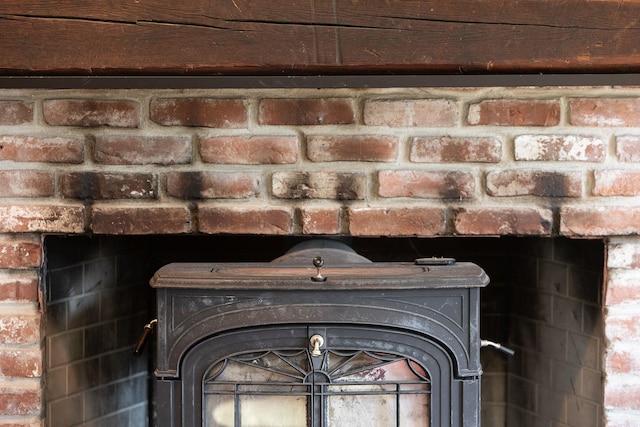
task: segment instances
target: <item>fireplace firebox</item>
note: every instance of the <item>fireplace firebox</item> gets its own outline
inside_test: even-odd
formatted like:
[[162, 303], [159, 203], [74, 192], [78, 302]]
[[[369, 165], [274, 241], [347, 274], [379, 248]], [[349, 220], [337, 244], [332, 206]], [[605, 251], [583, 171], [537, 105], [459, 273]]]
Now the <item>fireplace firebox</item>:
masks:
[[436, 257], [403, 262], [372, 262], [338, 241], [316, 240], [298, 244], [283, 256], [266, 263], [173, 263], [160, 268], [151, 280], [157, 299], [157, 332], [155, 403], [157, 426], [257, 427], [340, 426], [478, 426], [480, 422], [480, 379], [479, 292], [490, 281], [484, 270], [475, 264]]

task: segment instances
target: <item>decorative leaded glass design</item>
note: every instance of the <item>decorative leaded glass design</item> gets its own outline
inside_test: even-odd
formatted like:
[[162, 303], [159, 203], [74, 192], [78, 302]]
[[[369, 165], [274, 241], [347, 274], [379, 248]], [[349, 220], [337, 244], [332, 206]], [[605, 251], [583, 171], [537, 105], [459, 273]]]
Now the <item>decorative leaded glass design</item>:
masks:
[[216, 363], [208, 370], [203, 382], [204, 400], [204, 418], [206, 427], [342, 427], [346, 426], [411, 427], [429, 425], [429, 405], [430, 383], [427, 373], [419, 364], [403, 356], [377, 352], [324, 350], [319, 356], [312, 356], [309, 350], [272, 351], [245, 353], [233, 356]]

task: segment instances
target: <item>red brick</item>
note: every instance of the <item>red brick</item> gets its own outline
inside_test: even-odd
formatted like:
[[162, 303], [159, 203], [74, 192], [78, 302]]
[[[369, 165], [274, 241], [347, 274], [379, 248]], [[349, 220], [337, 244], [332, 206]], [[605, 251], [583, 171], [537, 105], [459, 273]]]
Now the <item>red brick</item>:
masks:
[[624, 162], [640, 162], [640, 136], [634, 135], [626, 135], [624, 136], [618, 136], [616, 139], [616, 151], [619, 161]]
[[398, 156], [398, 141], [396, 137], [376, 136], [330, 136], [316, 135], [318, 136], [307, 136], [307, 155], [310, 160], [316, 162], [349, 161], [372, 162], [392, 162], [397, 160]]
[[402, 127], [418, 127], [422, 126], [435, 127], [449, 127], [457, 124], [458, 118], [458, 108], [455, 102], [447, 99], [422, 99], [420, 100], [370, 100], [365, 103], [364, 110], [364, 123], [368, 125], [379, 126]]
[[551, 210], [530, 208], [474, 208], [472, 209], [458, 209], [455, 213], [454, 224], [456, 233], [464, 235], [549, 235], [552, 230], [553, 218]]
[[[10, 416], [27, 415], [31, 415], [36, 416], [40, 415], [41, 409], [41, 399], [40, 392], [35, 390], [25, 390], [15, 387], [17, 388], [4, 388], [0, 389], [0, 415]], [[17, 426], [24, 427], [22, 424], [15, 423]]]
[[475, 192], [474, 177], [472, 173], [451, 171], [398, 170], [389, 170], [387, 171], [380, 171], [378, 175], [379, 187], [378, 192], [379, 196], [387, 198], [398, 197], [423, 198], [454, 199], [464, 199], [473, 198]]
[[169, 136], [165, 137], [125, 136], [98, 136], [95, 143], [95, 159], [97, 163], [117, 165], [146, 164], [159, 164], [163, 165], [184, 164], [190, 163], [192, 159], [192, 144], [189, 137]]
[[199, 223], [200, 231], [205, 233], [216, 234], [222, 233], [243, 234], [288, 235], [292, 233], [293, 217], [293, 213], [289, 208], [266, 207], [227, 208], [207, 207], [200, 207], [199, 212]]
[[591, 236], [630, 235], [640, 233], [640, 208], [632, 207], [605, 206], [587, 207], [568, 206], [561, 208], [560, 232], [564, 235]]
[[443, 209], [433, 208], [350, 208], [349, 213], [349, 231], [351, 235], [358, 236], [431, 236], [443, 234], [445, 230], [445, 215]]
[[[10, 270], [8, 271], [0, 271], [0, 301], [37, 301], [38, 297], [38, 275], [35, 270], [21, 271]], [[40, 258], [33, 260], [32, 264], [37, 264], [32, 267], [39, 267]]]
[[606, 322], [606, 332], [607, 340], [614, 342], [627, 342], [640, 340], [640, 315], [636, 312], [635, 314], [627, 313], [615, 315], [608, 315]]
[[582, 172], [557, 172], [534, 170], [499, 170], [488, 173], [486, 178], [487, 182], [487, 193], [492, 196], [518, 196], [529, 195], [545, 197], [580, 197], [582, 193]]
[[0, 197], [45, 197], [54, 195], [54, 174], [50, 172], [27, 170], [6, 170], [0, 172]]
[[272, 176], [272, 188], [273, 196], [278, 198], [295, 199], [320, 199], [343, 200], [359, 200], [364, 199], [366, 190], [366, 178], [365, 174], [332, 172], [275, 172]]
[[10, 377], [35, 378], [42, 376], [42, 352], [35, 350], [19, 349], [21, 350], [0, 350], [0, 377]]
[[43, 205], [32, 204], [28, 205], [20, 205], [0, 206], [0, 232], [45, 232], [68, 233], [80, 233], [84, 231], [84, 209], [82, 206], [62, 205]]
[[9, 269], [23, 269], [27, 268], [40, 267], [41, 259], [41, 247], [40, 242], [33, 239], [13, 237], [0, 237], [0, 268]]
[[[609, 272], [607, 279], [605, 300], [608, 307], [620, 304], [640, 304], [640, 276], [633, 270], [614, 270]], [[614, 326], [612, 315], [607, 320], [607, 328]], [[628, 333], [631, 330], [626, 326], [618, 330]], [[635, 339], [640, 339], [640, 336], [636, 336]], [[611, 333], [611, 329], [608, 329], [608, 333]], [[629, 338], [627, 335], [625, 338]]]
[[0, 315], [0, 344], [38, 344], [40, 341], [40, 316], [33, 316], [13, 314]]
[[623, 373], [640, 373], [640, 354], [636, 351], [637, 341], [633, 342], [628, 342], [632, 346], [627, 345], [619, 346], [616, 345], [607, 349], [606, 355], [605, 367], [606, 372], [610, 374]]
[[355, 122], [355, 116], [351, 99], [331, 98], [327, 99], [264, 99], [260, 101], [259, 108], [259, 123], [265, 125], [330, 125], [351, 124]]
[[33, 102], [28, 102], [16, 100], [5, 100], [0, 102], [0, 125], [18, 125], [31, 122], [33, 119]]
[[640, 385], [637, 381], [627, 382], [623, 379], [617, 379], [613, 382], [612, 378], [605, 382], [604, 403], [605, 407], [610, 408], [640, 410]]
[[410, 161], [420, 163], [463, 162], [472, 162], [495, 163], [500, 161], [502, 156], [502, 143], [496, 138], [484, 137], [457, 137], [441, 136], [439, 137], [417, 137], [412, 140], [410, 151]]
[[0, 160], [6, 160], [18, 162], [38, 162], [61, 163], [70, 163], [77, 164], [84, 162], [84, 145], [83, 141], [73, 138], [59, 137], [40, 137], [18, 136], [0, 136]]
[[135, 128], [139, 126], [139, 106], [137, 102], [124, 100], [66, 99], [58, 100], [45, 100], [43, 103], [43, 116], [47, 124], [59, 126], [73, 126], [88, 127], [107, 126], [127, 128]]
[[640, 126], [640, 98], [575, 98], [569, 100], [570, 124], [576, 126], [618, 127], [633, 126]]
[[152, 100], [150, 104], [150, 117], [152, 121], [165, 126], [182, 126], [224, 128], [242, 128], [247, 126], [247, 108], [246, 101], [239, 99], [188, 98], [158, 98]]
[[318, 234], [333, 235], [340, 234], [340, 208], [303, 208], [301, 211], [301, 216], [302, 230], [303, 234]]
[[167, 174], [167, 195], [187, 199], [216, 199], [220, 198], [237, 199], [254, 197], [258, 195], [260, 182], [259, 175], [239, 172], [215, 172], [202, 171], [198, 172], [172, 172]]
[[200, 141], [200, 152], [203, 162], [223, 164], [293, 164], [299, 159], [298, 137], [294, 136], [220, 136], [218, 137], [205, 138]]
[[560, 116], [560, 104], [558, 100], [521, 100], [497, 99], [495, 100], [486, 100], [470, 105], [468, 115], [468, 122], [471, 125], [518, 126], [555, 126], [559, 124]]
[[93, 206], [91, 227], [93, 232], [97, 234], [136, 235], [163, 234], [176, 234], [187, 233], [191, 231], [191, 218], [189, 210], [185, 207], [171, 207], [141, 206]]
[[515, 159], [522, 161], [571, 161], [604, 162], [606, 155], [606, 143], [599, 137], [579, 135], [522, 135], [515, 138], [514, 142], [515, 146]]
[[77, 172], [63, 174], [60, 181], [62, 197], [71, 198], [86, 200], [91, 199], [153, 199], [157, 198], [157, 180], [155, 174], [145, 173], [119, 173]]
[[595, 181], [594, 185], [593, 194], [597, 196], [635, 196], [640, 195], [640, 171], [630, 170], [601, 170], [594, 172]]

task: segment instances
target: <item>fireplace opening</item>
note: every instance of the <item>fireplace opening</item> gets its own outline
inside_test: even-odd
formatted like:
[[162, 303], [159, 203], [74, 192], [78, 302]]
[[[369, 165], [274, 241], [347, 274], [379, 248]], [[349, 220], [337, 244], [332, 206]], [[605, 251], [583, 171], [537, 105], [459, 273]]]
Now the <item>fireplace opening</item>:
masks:
[[[349, 238], [345, 240], [357, 253], [374, 261], [410, 261], [418, 257], [445, 256], [476, 263], [483, 268], [492, 280], [481, 292], [481, 337], [516, 349], [512, 358], [491, 348], [482, 349], [482, 425], [502, 427], [551, 424], [556, 423], [571, 426], [601, 426], [603, 414], [603, 360], [602, 295], [604, 263], [604, 243], [600, 240], [528, 237], [445, 237], [441, 238]], [[133, 357], [133, 348], [144, 325], [155, 316], [154, 291], [149, 285], [149, 279], [158, 268], [171, 262], [268, 262], [280, 256], [296, 244], [308, 238], [266, 236], [57, 236], [45, 236], [45, 276], [43, 293], [45, 297], [45, 405], [46, 426], [99, 425], [137, 426], [154, 425], [154, 406], [162, 402], [153, 402], [153, 343], [149, 344], [142, 357]]]

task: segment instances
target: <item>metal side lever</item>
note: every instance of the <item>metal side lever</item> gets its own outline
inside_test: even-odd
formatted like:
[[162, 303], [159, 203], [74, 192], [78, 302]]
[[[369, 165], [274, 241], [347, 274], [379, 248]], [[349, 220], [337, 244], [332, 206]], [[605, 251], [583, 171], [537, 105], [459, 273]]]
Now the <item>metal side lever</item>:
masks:
[[493, 342], [488, 340], [481, 340], [481, 347], [489, 347], [489, 346], [501, 351], [510, 356], [513, 356], [515, 353], [515, 351], [498, 343]]
[[154, 319], [145, 325], [142, 333], [138, 340], [134, 350], [134, 354], [136, 357], [140, 357], [149, 339], [154, 327], [157, 323], [157, 319]]

